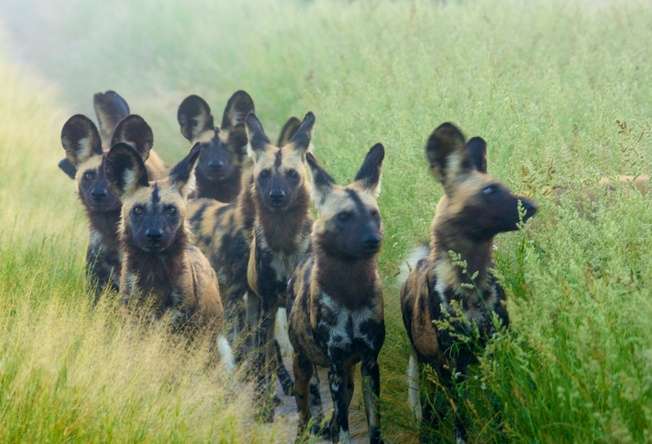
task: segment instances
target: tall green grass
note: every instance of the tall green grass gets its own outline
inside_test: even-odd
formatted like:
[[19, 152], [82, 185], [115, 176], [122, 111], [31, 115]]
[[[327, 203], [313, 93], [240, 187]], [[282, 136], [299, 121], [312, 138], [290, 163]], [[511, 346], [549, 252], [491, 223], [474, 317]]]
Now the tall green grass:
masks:
[[[265, 127], [272, 134], [289, 115], [316, 112], [315, 154], [338, 179], [350, 178], [369, 146], [381, 140], [388, 148], [380, 203], [387, 234], [381, 261], [386, 290], [388, 335], [382, 358], [384, 428], [389, 441], [409, 440], [416, 432], [406, 404], [405, 372], [407, 341], [400, 321], [396, 275], [408, 248], [425, 238], [441, 188], [427, 174], [422, 149], [427, 136], [441, 121], [454, 120], [470, 135], [482, 135], [489, 143], [489, 171], [515, 190], [529, 194], [541, 204], [540, 212], [523, 233], [504, 235], [498, 241], [496, 270], [510, 298], [513, 331], [495, 340], [469, 383], [473, 442], [500, 442], [506, 438], [518, 442], [643, 442], [652, 440], [652, 293], [652, 208], [649, 198], [624, 185], [607, 194], [596, 185], [601, 176], [648, 173], [652, 170], [652, 71], [650, 46], [652, 9], [645, 1], [509, 1], [488, 0], [447, 2], [413, 1], [276, 1], [234, 2], [197, 0], [184, 5], [148, 0], [137, 2], [50, 2], [29, 17], [43, 33], [22, 34], [9, 46], [59, 88], [71, 110], [88, 110], [93, 91], [115, 88], [154, 126], [157, 147], [170, 163], [188, 149], [176, 128], [175, 109], [186, 94], [197, 93], [208, 99], [217, 115], [234, 89], [250, 91]], [[44, 157], [32, 156], [0, 178], [17, 190], [38, 170], [54, 168], [55, 143], [40, 144]], [[82, 241], [57, 227], [49, 233], [69, 239], [71, 255], [58, 255], [55, 271], [67, 264], [68, 288], [80, 291]], [[26, 195], [13, 208], [52, 204], [48, 196]], [[62, 177], [47, 190], [56, 194], [72, 188]], [[21, 242], [34, 238], [27, 227], [13, 224]], [[53, 138], [57, 127], [23, 136]], [[452, 440], [449, 428], [441, 429], [441, 439]], [[83, 224], [78, 216], [65, 227]]]

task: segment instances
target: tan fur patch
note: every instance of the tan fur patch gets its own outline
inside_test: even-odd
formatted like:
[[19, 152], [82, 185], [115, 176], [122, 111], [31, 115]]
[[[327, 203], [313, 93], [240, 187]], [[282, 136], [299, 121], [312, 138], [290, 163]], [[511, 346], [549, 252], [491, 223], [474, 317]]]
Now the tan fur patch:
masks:
[[102, 155], [93, 155], [77, 167], [77, 172], [75, 178], [78, 185], [79, 185], [84, 175], [84, 173], [90, 170], [96, 170], [100, 167], [102, 163], [103, 157]]
[[[168, 178], [156, 182], [159, 189], [160, 205], [173, 205], [178, 209], [181, 220], [185, 219], [186, 213], [186, 202], [179, 193], [177, 189], [169, 183], [169, 179]], [[129, 212], [136, 205], [151, 206], [151, 198], [153, 187], [140, 187], [122, 201], [122, 217], [123, 221], [128, 219]]]

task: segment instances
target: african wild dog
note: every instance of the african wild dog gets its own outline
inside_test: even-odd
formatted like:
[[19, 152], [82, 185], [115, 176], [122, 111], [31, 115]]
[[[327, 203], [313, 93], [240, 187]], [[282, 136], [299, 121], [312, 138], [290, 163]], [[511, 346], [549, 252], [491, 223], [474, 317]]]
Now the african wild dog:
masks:
[[[195, 236], [197, 245], [209, 259], [218, 276], [229, 332], [229, 341], [239, 346], [236, 338], [245, 328], [244, 298], [248, 292], [247, 273], [250, 245], [255, 213], [255, 207], [251, 191], [252, 185], [251, 166], [247, 165], [243, 170], [241, 191], [235, 201], [227, 204], [211, 199], [199, 199], [190, 201], [188, 210], [190, 226]], [[279, 137], [279, 144], [286, 144], [298, 126], [299, 120], [292, 116], [285, 125]], [[287, 381], [283, 390], [290, 391]], [[241, 357], [238, 350], [237, 357]]]
[[371, 148], [353, 182], [345, 187], [336, 185], [333, 180], [316, 162], [312, 154], [308, 154], [308, 163], [312, 171], [314, 200], [319, 213], [311, 234], [311, 253], [295, 271], [289, 283], [288, 307], [289, 319], [289, 333], [294, 352], [295, 396], [299, 413], [299, 435], [310, 420], [308, 384], [317, 366], [329, 368], [329, 382], [334, 408], [330, 431], [332, 441], [350, 442], [348, 415], [354, 388], [354, 366], [361, 361], [361, 369], [365, 407], [369, 429], [370, 443], [381, 443], [380, 414], [377, 401], [380, 391], [380, 379], [377, 359], [385, 337], [382, 290], [377, 268], [377, 259], [383, 236], [383, 230], [377, 203], [384, 149], [380, 143]]
[[[81, 115], [74, 115], [63, 125], [61, 139], [66, 155], [66, 159], [72, 167], [77, 184], [78, 194], [89, 219], [90, 236], [86, 259], [87, 274], [94, 290], [94, 302], [107, 285], [116, 291], [119, 285], [120, 263], [118, 248], [117, 227], [120, 215], [120, 200], [110, 189], [102, 166], [105, 159], [100, 133], [93, 122], [88, 117]], [[149, 156], [152, 143], [151, 129], [140, 116], [130, 115], [121, 120], [113, 132], [113, 142], [127, 142], [137, 148], [142, 157], [151, 159], [147, 163], [153, 178], [162, 175], [162, 163], [153, 156]], [[106, 128], [106, 122], [115, 121], [119, 115], [111, 117], [107, 114], [100, 118]]]
[[221, 202], [231, 202], [237, 198], [241, 188], [241, 178], [246, 159], [247, 138], [243, 123], [246, 116], [251, 112], [255, 111], [252, 98], [244, 91], [236, 91], [228, 101], [224, 111], [221, 126], [216, 126], [209, 106], [200, 96], [192, 95], [183, 100], [178, 109], [177, 117], [182, 135], [193, 144], [200, 143], [202, 147], [199, 161], [196, 170], [196, 190], [195, 197], [216, 199]]
[[[198, 327], [219, 333], [223, 326], [223, 310], [217, 277], [208, 260], [199, 249], [190, 242], [186, 222], [186, 198], [192, 188], [194, 168], [200, 154], [200, 147], [197, 143], [187, 156], [170, 170], [168, 179], [149, 182], [147, 170], [140, 154], [128, 145], [120, 143], [114, 146], [107, 155], [104, 168], [112, 189], [122, 200], [121, 219], [119, 231], [122, 262], [120, 281], [120, 293], [123, 301], [128, 307], [132, 304], [152, 309], [155, 319], [168, 314], [175, 330], [195, 331]], [[216, 344], [227, 366], [232, 366], [228, 341], [220, 334]]]
[[[487, 174], [484, 160], [486, 145], [482, 139], [476, 137], [467, 143], [461, 131], [450, 123], [444, 123], [431, 133], [426, 146], [426, 153], [432, 174], [444, 186], [445, 196], [438, 205], [432, 228], [431, 246], [428, 256], [421, 259], [409, 275], [401, 291], [401, 306], [404, 324], [413, 348], [409, 369], [410, 401], [419, 420], [421, 416], [418, 388], [420, 364], [427, 364], [435, 370], [450, 396], [455, 396], [454, 385], [456, 375], [464, 376], [469, 365], [477, 360], [477, 354], [495, 332], [495, 320], [508, 327], [509, 322], [504, 291], [491, 272], [493, 237], [500, 233], [516, 230], [521, 220], [526, 221], [536, 213], [536, 205], [529, 199], [516, 195]], [[423, 407], [422, 439], [428, 442], [428, 429], [443, 412], [435, 413], [429, 401]], [[455, 431], [458, 441], [465, 439], [465, 422], [463, 409], [459, 408], [455, 411]], [[463, 408], [464, 402], [458, 399], [457, 406]], [[459, 340], [460, 336], [468, 337], [469, 341]]]
[[273, 410], [267, 401], [272, 399], [272, 372], [278, 368], [278, 349], [273, 337], [276, 312], [284, 303], [286, 297], [287, 281], [293, 270], [308, 252], [310, 232], [312, 221], [309, 215], [310, 200], [305, 157], [310, 147], [311, 135], [315, 120], [314, 114], [309, 112], [284, 146], [274, 146], [267, 137], [259, 120], [254, 114], [249, 114], [245, 122], [249, 141], [250, 155], [253, 159], [252, 184], [252, 197], [255, 209], [255, 215], [247, 273], [247, 279], [250, 291], [247, 300], [248, 310], [257, 327], [252, 327], [256, 334], [254, 341], [257, 350], [254, 365], [258, 380], [257, 387], [263, 400], [263, 418], [273, 419]]

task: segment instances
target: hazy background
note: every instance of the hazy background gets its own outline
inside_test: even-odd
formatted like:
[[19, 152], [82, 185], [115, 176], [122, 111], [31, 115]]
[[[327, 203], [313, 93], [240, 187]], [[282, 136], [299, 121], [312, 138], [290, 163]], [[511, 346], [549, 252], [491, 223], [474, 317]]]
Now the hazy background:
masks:
[[[0, 353], [15, 373], [0, 373], [0, 417], [10, 419], [3, 437], [97, 440], [110, 431], [130, 440], [198, 441], [241, 438], [247, 442], [262, 442], [268, 430], [249, 429], [249, 416], [236, 420], [233, 411], [247, 411], [249, 405], [212, 401], [199, 394], [190, 408], [192, 384], [168, 384], [178, 370], [204, 375], [201, 366], [169, 370], [168, 377], [154, 380], [139, 405], [131, 400], [139, 387], [114, 383], [100, 365], [109, 348], [87, 345], [82, 354], [76, 351], [91, 329], [98, 343], [113, 344], [115, 330], [94, 318], [69, 328], [70, 321], [86, 315], [83, 271], [86, 225], [72, 182], [57, 170], [56, 163], [63, 155], [59, 138], [62, 123], [75, 112], [91, 114], [92, 94], [114, 88], [154, 127], [155, 147], [170, 165], [189, 149], [176, 124], [177, 105], [192, 92], [206, 98], [218, 118], [229, 96], [238, 88], [249, 91], [268, 134], [274, 135], [288, 116], [316, 112], [315, 154], [340, 182], [352, 178], [368, 148], [380, 140], [387, 148], [380, 207], [387, 232], [380, 263], [384, 280], [388, 337], [381, 355], [384, 427], [389, 443], [414, 441], [416, 426], [407, 409], [405, 378], [408, 344], [400, 319], [396, 275], [410, 247], [427, 238], [435, 206], [443, 190], [427, 173], [422, 145], [434, 127], [451, 119], [470, 136], [481, 135], [488, 141], [490, 174], [538, 201], [542, 210], [523, 232], [504, 235], [497, 240], [496, 271], [509, 296], [512, 331], [495, 339], [467, 384], [473, 442], [644, 442], [652, 440], [652, 209], [650, 198], [625, 185], [606, 190], [598, 184], [602, 177], [652, 173], [652, 7], [648, 1], [587, 0], [351, 1], [258, 0], [254, 1], [6, 1], [0, 1], [0, 203], [0, 304]], [[115, 370], [130, 361], [138, 381], [149, 379], [155, 366], [170, 359], [166, 351], [145, 359], [139, 345], [119, 338], [112, 359]], [[48, 335], [48, 329], [29, 331], [43, 304], [66, 302], [64, 315], [52, 317], [51, 330], [63, 332], [40, 360], [37, 344]], [[195, 412], [203, 407], [231, 424], [228, 436]], [[102, 396], [80, 396], [93, 385], [78, 381], [96, 381]], [[436, 438], [451, 440], [450, 426], [435, 433]], [[37, 397], [32, 387], [47, 387], [49, 396]], [[65, 421], [42, 412], [66, 412]], [[151, 403], [160, 413], [137, 410]], [[1, 394], [13, 393], [13, 403]]]

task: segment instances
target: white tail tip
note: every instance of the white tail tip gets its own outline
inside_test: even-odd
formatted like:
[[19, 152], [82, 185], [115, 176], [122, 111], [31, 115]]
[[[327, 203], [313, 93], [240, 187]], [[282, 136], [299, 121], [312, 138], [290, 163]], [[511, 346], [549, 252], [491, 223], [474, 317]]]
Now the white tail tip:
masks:
[[293, 352], [293, 348], [289, 338], [288, 330], [288, 326], [287, 311], [285, 308], [278, 308], [275, 319], [275, 327], [274, 334], [275, 338], [278, 343], [281, 350], [282, 355], [287, 356], [292, 356]]
[[398, 282], [399, 286], [403, 285], [407, 279], [411, 271], [415, 269], [418, 263], [421, 259], [425, 258], [429, 255], [430, 251], [429, 246], [424, 243], [417, 246], [411, 250], [407, 257], [401, 262], [400, 269], [400, 273], [398, 278]]
[[420, 376], [419, 371], [419, 365], [416, 357], [414, 353], [410, 354], [407, 372], [408, 394], [408, 401], [411, 408], [416, 419], [420, 422], [422, 418], [422, 411], [419, 386], [419, 380]]
[[234, 371], [236, 366], [234, 356], [230, 345], [227, 339], [223, 335], [219, 335], [217, 339], [217, 343], [218, 351], [220, 358], [221, 362], [226, 369], [230, 372]]

